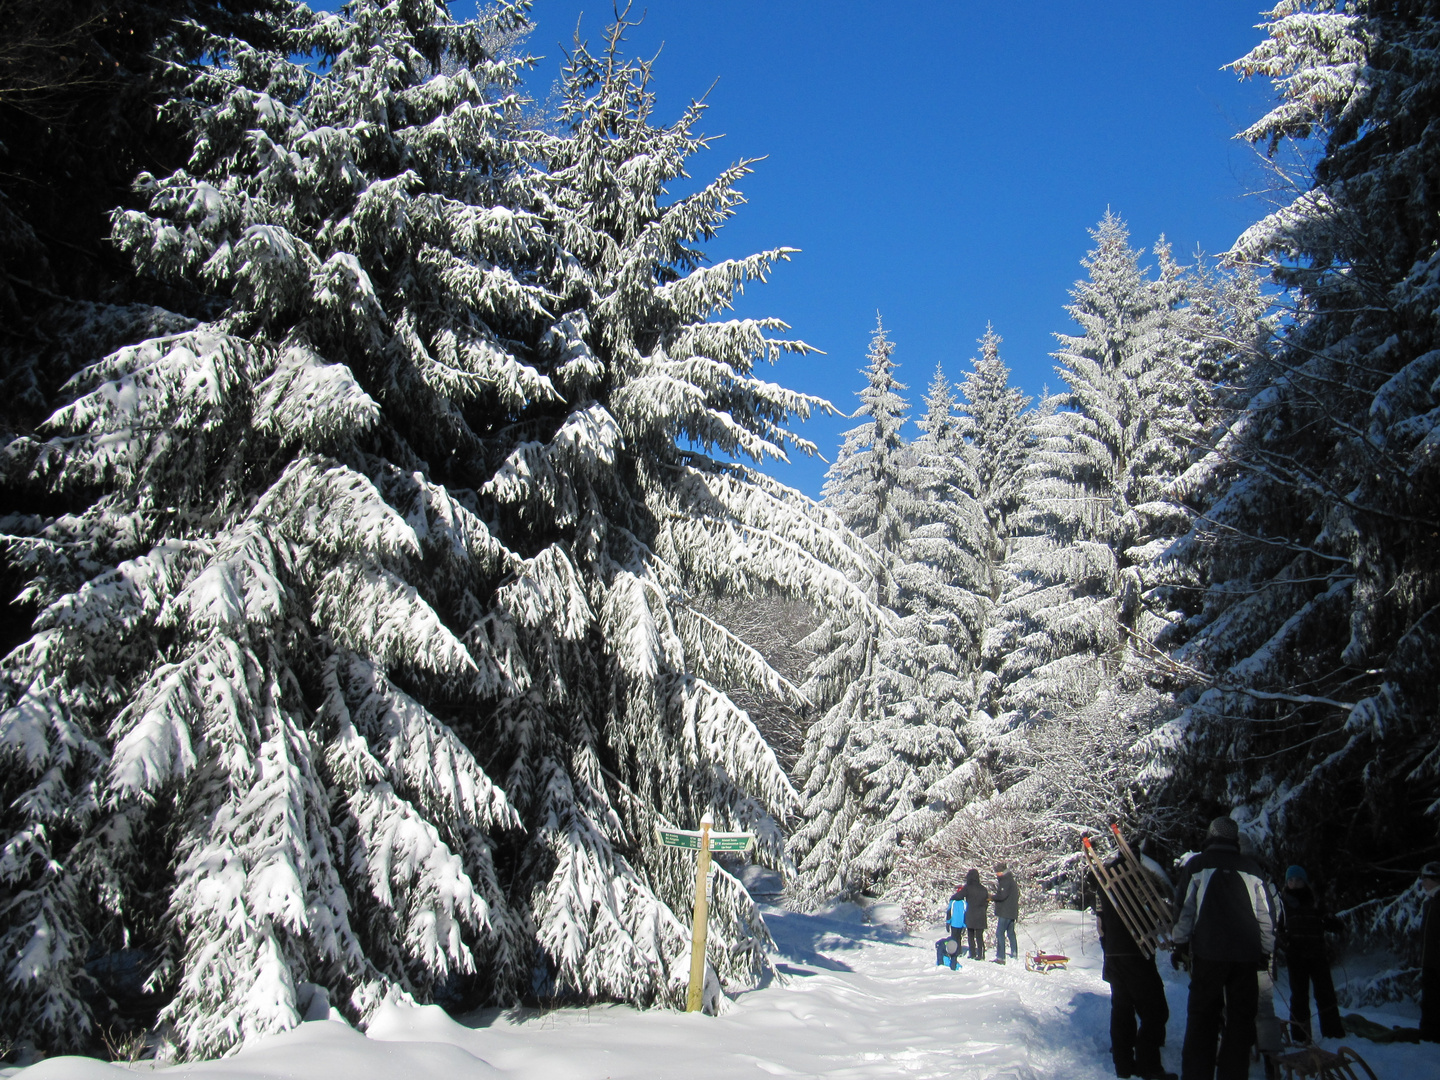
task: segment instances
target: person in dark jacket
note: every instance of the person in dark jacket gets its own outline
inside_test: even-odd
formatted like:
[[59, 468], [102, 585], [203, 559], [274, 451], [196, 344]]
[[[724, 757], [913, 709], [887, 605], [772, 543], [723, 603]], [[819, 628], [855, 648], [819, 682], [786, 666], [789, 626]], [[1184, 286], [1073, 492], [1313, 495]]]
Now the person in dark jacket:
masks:
[[1440, 912], [1436, 911], [1437, 895], [1440, 891], [1440, 862], [1430, 862], [1421, 870], [1420, 885], [1426, 896], [1423, 907], [1421, 962], [1421, 1013], [1419, 1029], [1421, 1040], [1440, 1043]]
[[967, 873], [964, 887], [961, 891], [966, 903], [965, 925], [968, 933], [969, 955], [972, 960], [985, 960], [985, 943], [984, 938], [987, 921], [989, 898], [988, 891], [981, 881], [978, 869], [972, 867]]
[[1210, 824], [1203, 852], [1187, 864], [1189, 878], [1178, 918], [1171, 935], [1175, 948], [1171, 963], [1178, 968], [1188, 959], [1192, 968], [1186, 1030], [1182, 1052], [1182, 1080], [1245, 1080], [1249, 1073], [1250, 1046], [1255, 1042], [1259, 971], [1268, 967], [1274, 948], [1274, 931], [1261, 867], [1239, 851], [1237, 822], [1227, 816], [1214, 819]]
[[997, 925], [997, 954], [994, 962], [1003, 965], [1006, 961], [1006, 944], [1008, 936], [1010, 957], [1018, 959], [1018, 944], [1014, 928], [1018, 915], [1019, 901], [1018, 886], [1006, 863], [1002, 862], [996, 865], [997, 883], [995, 891], [990, 898], [993, 902]]
[[[1256, 1046], [1261, 1055], [1265, 1080], [1276, 1080], [1279, 1074], [1277, 1059], [1282, 1051], [1282, 1030], [1275, 1011], [1275, 974], [1273, 962], [1269, 969], [1257, 973], [1258, 995]], [[1242, 830], [1239, 839], [1239, 849], [1243, 855], [1253, 858], [1262, 871], [1272, 923], [1276, 921], [1279, 902], [1276, 889], [1273, 885], [1269, 866], [1257, 852], [1253, 840]]]
[[1280, 895], [1280, 906], [1276, 937], [1284, 953], [1289, 972], [1291, 1029], [1295, 1042], [1307, 1043], [1311, 1041], [1310, 1008], [1310, 989], [1312, 982], [1322, 1037], [1341, 1038], [1346, 1034], [1341, 1021], [1326, 952], [1325, 929], [1339, 929], [1339, 921], [1323, 914], [1317, 903], [1304, 868], [1292, 865], [1286, 872], [1285, 886]]
[[[1146, 957], [1134, 940], [1119, 914], [1102, 889], [1097, 888], [1095, 909], [1104, 957], [1102, 977], [1111, 987], [1110, 1035], [1112, 1056], [1117, 1077], [1138, 1077], [1144, 1080], [1176, 1080], [1176, 1074], [1164, 1071], [1160, 1050], [1164, 1044], [1169, 1012], [1163, 984], [1153, 956]], [[1168, 894], [1168, 885], [1151, 875], [1162, 894]]]

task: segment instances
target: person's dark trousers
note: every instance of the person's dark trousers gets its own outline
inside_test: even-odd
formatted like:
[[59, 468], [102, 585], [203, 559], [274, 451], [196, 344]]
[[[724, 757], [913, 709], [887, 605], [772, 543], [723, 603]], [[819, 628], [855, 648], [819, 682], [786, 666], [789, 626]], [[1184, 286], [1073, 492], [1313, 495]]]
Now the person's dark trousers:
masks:
[[984, 942], [984, 929], [968, 928], [969, 955], [972, 960], [983, 960], [985, 951]]
[[1341, 1020], [1330, 970], [1322, 951], [1295, 950], [1287, 956], [1290, 990], [1290, 1011], [1292, 1034], [1296, 1041], [1307, 1042], [1311, 1041], [1310, 1007], [1310, 989], [1313, 982], [1316, 1007], [1319, 1014], [1321, 1035], [1328, 1038], [1343, 1038], [1345, 1033]]
[[1258, 986], [1256, 964], [1207, 960], [1198, 957], [1193, 960], [1187, 1015], [1187, 1022], [1182, 1054], [1182, 1080], [1246, 1080], [1249, 1073], [1249, 1052], [1256, 1035], [1255, 1019], [1258, 1002]]
[[1003, 961], [1006, 957], [1006, 942], [1008, 937], [1011, 958], [1018, 959], [1018, 945], [1014, 928], [1015, 919], [1007, 917], [997, 917], [997, 958]]
[[1111, 987], [1111, 1006], [1110, 1029], [1113, 1061], [1118, 1075], [1134, 1074], [1153, 1075], [1161, 1072], [1160, 1049], [1164, 1044], [1169, 1012], [1163, 985], [1154, 961], [1138, 956], [1106, 957], [1104, 973]]
[[1421, 1014], [1419, 1027], [1420, 1039], [1424, 1041], [1440, 1042], [1440, 966], [1422, 967], [1421, 988]]

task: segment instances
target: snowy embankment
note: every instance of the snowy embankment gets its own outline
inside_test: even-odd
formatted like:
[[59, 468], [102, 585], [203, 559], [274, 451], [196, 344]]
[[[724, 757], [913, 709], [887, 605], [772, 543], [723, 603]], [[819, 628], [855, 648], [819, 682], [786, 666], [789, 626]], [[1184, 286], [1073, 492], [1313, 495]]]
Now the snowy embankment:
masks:
[[[886, 908], [871, 909], [878, 923], [848, 905], [821, 917], [767, 910], [784, 979], [738, 997], [720, 1018], [617, 1006], [478, 1014], [456, 1023], [436, 1007], [388, 1008], [363, 1036], [340, 1021], [316, 1021], [261, 1042], [227, 1059], [155, 1070], [167, 1077], [209, 1080], [419, 1080], [433, 1076], [454, 1080], [712, 1080], [772, 1076], [820, 1076], [859, 1080], [900, 1076], [1029, 1080], [1090, 1080], [1113, 1075], [1108, 1056], [1108, 989], [1100, 978], [1099, 951], [1088, 916], [1062, 911], [1020, 923], [1020, 947], [1063, 951], [1073, 958], [1069, 970], [1035, 975], [1019, 964], [965, 963], [955, 972], [934, 965], [934, 933], [912, 937], [885, 925]], [[1385, 1080], [1440, 1080], [1440, 1063], [1427, 1047], [1377, 1044], [1347, 1039]], [[134, 1070], [152, 1072], [147, 1062], [126, 1068], [86, 1058], [62, 1057], [0, 1074], [25, 1080], [116, 1080]], [[1178, 1072], [1186, 993], [1184, 979], [1162, 965], [1172, 1012], [1165, 1061]], [[1389, 1015], [1366, 1011], [1383, 1023], [1415, 1023], [1404, 1011]]]

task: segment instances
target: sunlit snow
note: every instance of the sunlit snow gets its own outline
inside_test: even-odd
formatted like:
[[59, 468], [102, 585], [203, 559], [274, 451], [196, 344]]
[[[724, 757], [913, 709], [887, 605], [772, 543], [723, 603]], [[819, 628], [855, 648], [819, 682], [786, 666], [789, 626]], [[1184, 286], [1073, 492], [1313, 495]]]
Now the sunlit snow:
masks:
[[[364, 1036], [339, 1021], [316, 1021], [256, 1042], [230, 1058], [156, 1070], [166, 1076], [238, 1080], [384, 1080], [444, 1077], [448, 1080], [710, 1080], [780, 1076], [866, 1080], [902, 1077], [1001, 1080], [1095, 1080], [1114, 1075], [1108, 1055], [1108, 986], [1100, 979], [1100, 955], [1090, 916], [1068, 910], [1020, 921], [1021, 949], [1061, 950], [1073, 959], [1068, 969], [1038, 975], [1013, 961], [1005, 966], [965, 960], [958, 972], [935, 966], [934, 940], [941, 932], [906, 934], [886, 923], [892, 909], [842, 906], [818, 917], [766, 909], [782, 978], [738, 997], [720, 1017], [620, 1006], [479, 1012], [455, 1022], [438, 1007], [384, 1006]], [[1341, 1042], [1356, 1049], [1386, 1080], [1440, 1080], [1440, 1062], [1428, 1047], [1378, 1044], [1352, 1037]], [[126, 1068], [86, 1058], [59, 1056], [23, 1070], [0, 1070], [0, 1076], [37, 1080], [114, 1080], [131, 1070], [152, 1071], [148, 1062]], [[1164, 1062], [1178, 1072], [1186, 996], [1184, 978], [1161, 963], [1172, 1013]], [[1415, 1024], [1413, 1009], [1393, 1005], [1394, 1014], [1368, 1008], [1365, 1015], [1382, 1022]]]

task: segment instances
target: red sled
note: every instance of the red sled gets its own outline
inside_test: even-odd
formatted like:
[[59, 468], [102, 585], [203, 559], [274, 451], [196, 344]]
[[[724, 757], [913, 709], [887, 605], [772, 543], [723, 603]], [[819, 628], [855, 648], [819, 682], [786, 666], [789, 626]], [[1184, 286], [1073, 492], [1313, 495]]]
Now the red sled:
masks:
[[1066, 955], [1049, 953], [1036, 952], [1027, 954], [1025, 958], [1025, 966], [1027, 970], [1045, 973], [1055, 969], [1066, 970], [1070, 958]]

